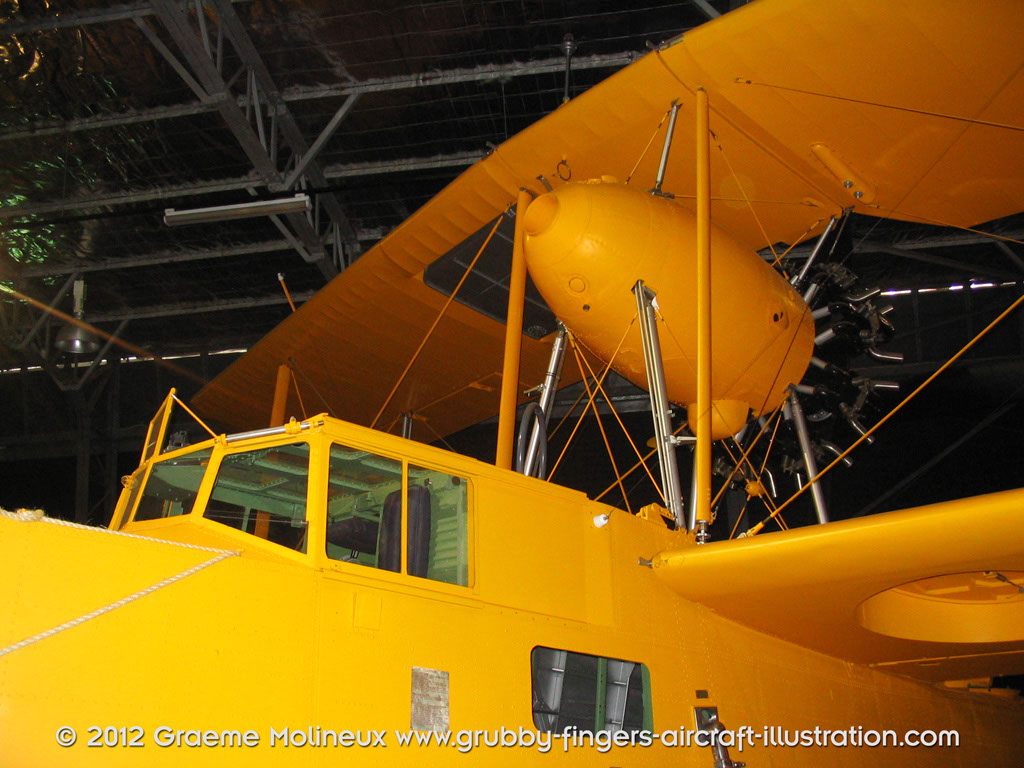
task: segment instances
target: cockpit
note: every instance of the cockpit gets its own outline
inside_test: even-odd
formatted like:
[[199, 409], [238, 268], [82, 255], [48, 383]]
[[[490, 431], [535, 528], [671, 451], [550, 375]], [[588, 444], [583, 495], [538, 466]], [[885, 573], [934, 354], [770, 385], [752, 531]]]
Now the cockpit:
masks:
[[218, 437], [199, 444], [161, 452], [154, 446], [136, 472], [127, 478], [113, 526], [141, 533], [169, 525], [188, 523], [234, 537], [240, 535], [254, 547], [314, 558], [343, 569], [352, 566], [382, 570], [462, 586], [469, 586], [470, 483], [467, 478], [426, 462], [416, 463], [332, 433], [338, 431], [367, 432], [322, 416], [305, 423], [251, 433]]

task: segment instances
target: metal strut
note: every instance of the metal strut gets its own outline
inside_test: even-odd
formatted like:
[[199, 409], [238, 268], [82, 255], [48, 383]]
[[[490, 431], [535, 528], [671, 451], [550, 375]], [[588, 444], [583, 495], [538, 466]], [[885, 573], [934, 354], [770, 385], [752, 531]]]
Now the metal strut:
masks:
[[550, 416], [563, 365], [567, 331], [563, 325], [559, 322], [559, 329], [553, 344], [547, 372], [542, 387], [539, 403], [544, 430], [534, 428], [531, 432], [524, 465], [521, 471], [526, 475], [538, 476], [534, 471], [538, 466], [537, 457], [541, 441], [546, 439], [546, 429]]
[[[798, 437], [804, 463], [809, 479], [817, 478], [818, 472], [812, 446], [803, 411], [796, 392], [791, 389], [788, 400], [785, 405], [785, 415], [791, 419]], [[811, 486], [812, 499], [819, 523], [828, 523], [829, 519], [823, 492], [819, 482], [814, 482]]]
[[808, 257], [798, 274], [793, 276], [791, 283], [798, 291], [803, 285], [809, 271], [816, 259], [825, 242], [836, 225], [837, 220], [834, 216], [829, 219], [828, 224], [818, 239], [811, 253]]
[[655, 185], [651, 193], [658, 195], [664, 195], [661, 189], [665, 174], [675, 126], [676, 120], [680, 105], [676, 100], [672, 102], [669, 124], [667, 129]]
[[680, 486], [678, 467], [675, 451], [676, 442], [672, 432], [669, 405], [655, 314], [655, 294], [640, 280], [635, 284], [633, 291], [636, 299], [642, 339], [649, 394], [651, 401], [656, 447], [658, 452], [663, 492], [667, 506], [679, 530], [687, 526]]

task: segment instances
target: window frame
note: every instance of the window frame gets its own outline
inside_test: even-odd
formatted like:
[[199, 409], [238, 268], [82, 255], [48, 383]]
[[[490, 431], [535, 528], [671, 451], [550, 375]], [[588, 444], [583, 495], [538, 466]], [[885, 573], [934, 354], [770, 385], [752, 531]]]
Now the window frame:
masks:
[[[122, 530], [127, 525], [139, 526], [140, 530], [165, 525], [171, 522], [184, 520], [190, 517], [202, 502], [205, 508], [204, 492], [210, 476], [210, 470], [218, 461], [218, 445], [211, 439], [158, 455], [140, 466], [129, 477], [140, 478], [134, 488], [126, 488], [128, 495], [116, 530]], [[209, 448], [211, 452], [205, 472], [196, 493], [192, 508], [187, 514], [136, 521], [135, 516], [140, 502], [155, 466], [194, 453], [198, 453]]]
[[[653, 712], [653, 694], [650, 668], [646, 662], [629, 660], [618, 656], [570, 650], [552, 645], [537, 644], [530, 647], [529, 660], [530, 682], [530, 725], [539, 731], [553, 733], [560, 733], [565, 731], [546, 730], [536, 721], [535, 696], [535, 656], [538, 650], [561, 652], [571, 655], [593, 658], [597, 660], [599, 669], [607, 669], [607, 663], [611, 661], [633, 664], [640, 668], [643, 707], [640, 727], [636, 729], [620, 729], [627, 732], [654, 731]], [[607, 728], [599, 730], [595, 727], [592, 731], [595, 735], [600, 732], [609, 732]], [[595, 700], [595, 717], [597, 713], [597, 704]], [[557, 716], [561, 717], [561, 706]]]
[[[308, 563], [315, 542], [312, 535], [317, 527], [312, 519], [316, 517], [317, 501], [314, 497], [314, 468], [319, 441], [318, 436], [314, 434], [297, 435], [285, 433], [270, 440], [265, 437], [248, 439], [226, 444], [218, 440], [192, 510], [192, 522], [221, 536], [228, 536], [253, 547]], [[258, 450], [271, 449], [298, 444], [306, 444], [309, 450], [306, 478], [305, 522], [307, 527], [305, 553], [206, 517], [205, 514], [224, 461], [229, 457]]]
[[[310, 533], [308, 548], [317, 546], [314, 556], [321, 557], [327, 573], [376, 580], [381, 580], [464, 596], [475, 588], [475, 482], [470, 473], [438, 462], [391, 450], [343, 435], [323, 434], [324, 443], [318, 462], [320, 466], [323, 519], [318, 525], [318, 544]], [[401, 564], [398, 572], [332, 558], [327, 555], [326, 529], [328, 524], [327, 503], [327, 488], [330, 469], [331, 447], [336, 444], [347, 449], [365, 451], [381, 458], [399, 462], [401, 469]], [[466, 515], [467, 581], [466, 585], [411, 575], [408, 571], [408, 516], [409, 466], [459, 477], [466, 484]]]

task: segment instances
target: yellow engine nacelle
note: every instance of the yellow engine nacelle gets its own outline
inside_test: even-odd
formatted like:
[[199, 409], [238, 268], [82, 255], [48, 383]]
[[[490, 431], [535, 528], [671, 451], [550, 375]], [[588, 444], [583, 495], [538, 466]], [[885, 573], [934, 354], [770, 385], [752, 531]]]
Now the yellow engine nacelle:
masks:
[[[591, 182], [567, 185], [537, 198], [525, 211], [525, 249], [530, 275], [552, 311], [588, 348], [604, 360], [610, 359], [626, 328], [630, 328], [612, 367], [637, 385], [646, 388], [646, 375], [639, 326], [631, 323], [637, 311], [632, 287], [640, 279], [656, 293], [661, 317], [660, 336], [669, 400], [687, 407], [693, 428], [696, 414], [696, 220], [692, 213], [669, 199], [615, 183]], [[779, 407], [789, 385], [802, 379], [812, 353], [815, 323], [805, 302], [786, 280], [758, 256], [713, 226], [711, 236], [712, 438], [719, 439], [740, 430], [751, 409], [755, 416]]]

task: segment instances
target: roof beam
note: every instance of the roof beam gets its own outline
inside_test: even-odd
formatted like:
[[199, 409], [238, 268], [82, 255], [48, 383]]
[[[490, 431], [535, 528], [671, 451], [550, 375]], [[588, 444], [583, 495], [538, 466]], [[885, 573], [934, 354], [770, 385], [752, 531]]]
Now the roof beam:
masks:
[[[127, 205], [226, 192], [248, 190], [259, 184], [259, 178], [249, 176], [180, 185], [132, 190], [90, 197], [71, 198], [45, 203], [24, 203], [0, 207], [0, 220], [61, 213], [78, 212]], [[346, 178], [452, 167], [465, 167], [484, 157], [486, 153], [482, 151], [472, 151], [418, 158], [403, 158], [392, 160], [326, 166], [323, 171], [327, 181]], [[318, 194], [314, 188], [307, 193]]]
[[[0, 35], [13, 35], [48, 31], [107, 23], [155, 15], [155, 11], [150, 2], [140, 2], [113, 6], [100, 10], [77, 11], [63, 12], [58, 15], [46, 17], [39, 17], [21, 21], [14, 21], [0, 24]], [[235, 3], [249, 2], [252, 0], [230, 0]]]
[[922, 249], [912, 250], [883, 243], [871, 241], [862, 241], [854, 248], [855, 252], [872, 252], [883, 253], [921, 262], [965, 272], [973, 276], [993, 278], [999, 280], [1017, 280], [1020, 275], [993, 268], [986, 265], [965, 263], [936, 255]]
[[323, 147], [329, 140], [359, 99], [359, 95], [355, 94], [348, 97], [328, 123], [314, 142], [298, 161], [283, 185], [283, 189], [289, 190], [299, 181]]
[[153, 15], [155, 11], [148, 2], [110, 6], [102, 10], [74, 11], [58, 15], [0, 24], [0, 35], [14, 35], [63, 29], [137, 18]]
[[165, 250], [133, 257], [114, 258], [76, 263], [53, 264], [47, 263], [25, 265], [18, 273], [24, 278], [111, 270], [195, 261], [244, 256], [290, 250], [292, 246], [284, 239], [259, 243], [244, 244], [199, 250]]
[[1006, 256], [1007, 256], [1020, 271], [1024, 273], [1024, 262], [1009, 245], [1008, 243], [1000, 240], [996, 240], [992, 243]]
[[[240, 19], [232, 6], [231, 0], [211, 0], [213, 7], [217, 10], [219, 21], [243, 62], [249, 67], [268, 101], [270, 109], [276, 114], [279, 130], [292, 151], [297, 161], [310, 154], [310, 149], [295, 119], [280, 96], [280, 92]], [[318, 197], [318, 201], [329, 214], [334, 225], [340, 228], [343, 240], [349, 243], [351, 249], [356, 250], [358, 242], [349, 218], [336, 197], [331, 192]], [[308, 161], [305, 174], [315, 186], [326, 187], [327, 182], [314, 158]], [[348, 115], [346, 110], [341, 116]], [[160, 3], [165, 0], [153, 0]]]
[[[227, 311], [288, 304], [288, 299], [285, 295], [251, 297], [203, 302], [185, 302], [133, 308], [114, 312], [86, 314], [85, 321], [92, 324], [178, 316], [212, 312]], [[291, 293], [293, 300], [298, 304], [306, 301], [314, 295], [314, 291]]]
[[[386, 78], [371, 78], [355, 83], [343, 83], [325, 86], [288, 88], [280, 92], [281, 101], [288, 102], [332, 98], [462, 83], [497, 81], [505, 78], [564, 72], [564, 56], [522, 63], [484, 65], [471, 68], [458, 68], [420, 74]], [[89, 117], [64, 121], [40, 121], [0, 131], [0, 141], [55, 135], [176, 118], [215, 112], [218, 108], [210, 103], [194, 102], [144, 110], [130, 110], [120, 113], [103, 113]], [[573, 57], [573, 70], [621, 68], [635, 60], [639, 55], [632, 52]], [[245, 97], [235, 99], [241, 108], [245, 106]]]
[[[196, 34], [186, 13], [172, 0], [151, 0], [165, 27], [194, 73], [202, 89], [206, 92], [266, 186], [270, 188], [283, 180], [270, 154], [245, 113], [239, 107], [220, 71], [203, 41]], [[338, 272], [334, 264], [327, 256], [325, 248], [312, 224], [303, 213], [292, 213], [285, 217], [303, 244], [300, 253], [304, 259], [318, 265], [328, 280]], [[226, 29], [238, 53], [254, 72], [266, 71], [233, 8], [230, 0], [217, 0], [214, 4], [217, 10], [219, 23]], [[297, 155], [303, 153], [302, 139], [292, 119], [285, 120], [279, 109], [278, 116], [282, 126], [295, 127], [286, 135], [293, 150]], [[348, 225], [348, 221], [335, 199], [333, 207], [328, 201], [327, 207], [336, 223]], [[265, 83], [263, 89], [270, 93]]]

